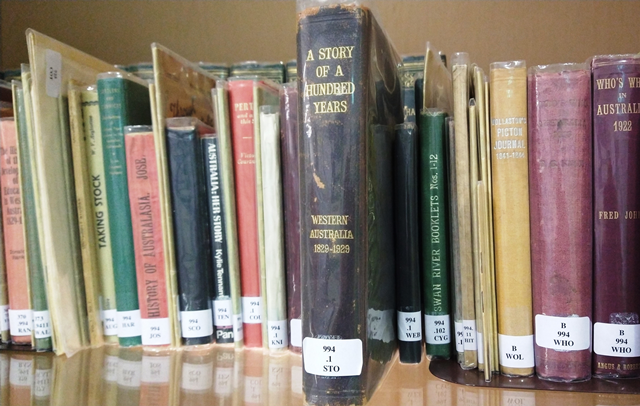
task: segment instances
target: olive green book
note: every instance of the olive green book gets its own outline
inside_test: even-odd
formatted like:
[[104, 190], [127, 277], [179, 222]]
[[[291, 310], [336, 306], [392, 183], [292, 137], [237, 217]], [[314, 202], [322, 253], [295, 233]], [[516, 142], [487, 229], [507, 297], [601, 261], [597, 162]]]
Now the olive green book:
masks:
[[102, 332], [105, 342], [118, 342], [117, 331], [117, 314], [110, 228], [107, 206], [107, 193], [105, 181], [105, 169], [103, 156], [101, 124], [97, 90], [95, 86], [88, 86], [81, 91], [81, 103], [85, 146], [84, 150], [88, 173], [90, 177], [91, 207], [91, 231], [94, 235], [95, 249], [100, 285], [100, 307], [102, 314]]
[[32, 159], [30, 153], [30, 145], [31, 141], [29, 137], [25, 102], [24, 97], [24, 89], [19, 81], [13, 81], [12, 86], [14, 97], [14, 114], [17, 125], [18, 141], [19, 180], [22, 192], [22, 208], [25, 238], [25, 260], [29, 275], [29, 290], [31, 306], [33, 313], [32, 343], [34, 348], [39, 351], [51, 350], [52, 346], [50, 317], [48, 304], [43, 265], [38, 234], [38, 220], [36, 211], [34, 195], [35, 181]]
[[82, 105], [80, 83], [70, 80], [68, 87], [69, 115], [71, 143], [71, 147], [76, 195], [76, 204], [84, 280], [89, 337], [92, 346], [99, 346], [103, 344], [103, 339], [100, 306], [100, 284], [98, 264], [96, 252], [96, 239], [93, 230], [93, 197], [90, 174], [88, 168], [85, 135], [83, 124]]

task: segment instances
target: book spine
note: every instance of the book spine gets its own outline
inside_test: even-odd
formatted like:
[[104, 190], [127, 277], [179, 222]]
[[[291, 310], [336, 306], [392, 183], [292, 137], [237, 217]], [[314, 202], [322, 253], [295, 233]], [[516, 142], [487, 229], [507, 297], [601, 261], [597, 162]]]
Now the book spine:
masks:
[[396, 138], [394, 148], [394, 184], [395, 262], [397, 324], [400, 356], [400, 361], [404, 363], [420, 363], [422, 356], [422, 307], [419, 266], [418, 205], [418, 177], [417, 128], [414, 123], [405, 124], [396, 127]]
[[630, 338], [640, 336], [640, 300], [636, 287], [640, 285], [640, 252], [635, 245], [640, 239], [640, 193], [638, 189], [640, 174], [640, 118], [640, 57], [596, 59], [592, 63], [592, 91], [594, 150], [594, 286], [593, 374], [600, 377], [638, 377], [640, 373], [640, 349], [636, 341]]
[[262, 187], [264, 222], [266, 294], [266, 303], [268, 346], [269, 350], [283, 350], [288, 348], [288, 331], [285, 271], [283, 213], [282, 194], [282, 184], [280, 158], [280, 126], [279, 107], [273, 106], [262, 106], [260, 113], [260, 136], [262, 175]]
[[153, 133], [149, 126], [126, 127], [125, 143], [128, 185], [132, 222], [139, 304], [141, 316], [142, 345], [171, 345], [171, 332], [169, 316], [162, 230], [158, 181], [158, 170]]
[[[301, 275], [305, 285], [314, 287], [302, 290], [303, 355], [304, 366], [303, 383], [306, 403], [314, 404], [356, 404], [364, 402], [395, 348], [396, 340], [387, 333], [395, 330], [395, 290], [393, 250], [393, 214], [392, 153], [393, 125], [402, 120], [402, 106], [394, 52], [372, 14], [367, 9], [356, 6], [339, 5], [310, 10], [301, 14], [298, 23], [298, 62], [300, 78], [298, 89], [302, 104], [299, 108], [300, 152], [301, 261]], [[342, 89], [336, 94], [327, 96], [324, 89]], [[327, 50], [335, 51], [336, 59], [325, 58]]]
[[592, 263], [593, 244], [592, 199], [591, 94], [590, 73], [583, 64], [579, 70], [550, 71], [531, 69], [528, 76], [528, 127], [530, 140], [529, 149], [529, 176], [531, 229], [531, 252], [536, 368], [537, 375], [544, 379], [567, 381], [585, 380], [591, 377]]
[[228, 235], [225, 222], [225, 208], [223, 200], [223, 190], [220, 159], [219, 137], [203, 137], [201, 141], [202, 145], [210, 222], [210, 231], [211, 251], [213, 259], [213, 276], [215, 289], [214, 306], [214, 321], [216, 333], [216, 343], [234, 343], [233, 324], [233, 316], [230, 281], [230, 274], [228, 256]]
[[124, 78], [102, 78], [97, 81], [102, 138], [103, 156], [105, 169], [106, 199], [111, 236], [114, 280], [119, 282], [115, 285], [118, 332], [120, 346], [133, 346], [141, 344], [141, 330], [136, 277], [135, 258], [127, 182], [126, 159], [124, 140], [124, 126], [130, 124], [127, 109], [127, 82]]
[[428, 357], [450, 358], [451, 340], [452, 336], [449, 298], [450, 294], [449, 273], [450, 268], [449, 255], [448, 205], [446, 147], [447, 143], [445, 127], [446, 114], [441, 111], [428, 111], [420, 113], [419, 119], [420, 137], [419, 147], [420, 151], [419, 163], [420, 183], [420, 207], [423, 292], [426, 352]]
[[415, 75], [410, 71], [404, 67], [399, 69], [400, 80], [403, 89], [401, 90], [403, 107], [404, 123], [416, 123], [416, 86], [415, 88], [416, 80]]
[[209, 219], [205, 181], [205, 173], [202, 164], [202, 150], [196, 127], [185, 129], [168, 127], [166, 136], [174, 230], [176, 260], [178, 279], [183, 343], [187, 345], [206, 344], [213, 341], [213, 313], [211, 308], [210, 283], [212, 272], [209, 233]]
[[42, 258], [38, 233], [38, 221], [35, 204], [35, 179], [34, 175], [32, 157], [29, 153], [30, 149], [22, 88], [16, 92], [18, 113], [17, 130], [17, 143], [19, 166], [19, 176], [22, 195], [21, 201], [24, 225], [25, 249], [25, 264], [28, 269], [32, 311], [33, 309], [34, 348], [40, 352], [52, 349], [50, 314], [49, 311]]
[[100, 118], [100, 114], [97, 89], [82, 91], [82, 103], [83, 123], [86, 146], [87, 160], [91, 182], [92, 207], [93, 225], [92, 229], [95, 234], [101, 291], [100, 306], [101, 304], [103, 334], [106, 342], [117, 342], [117, 312], [111, 235], [109, 217], [104, 158], [102, 145], [103, 141]]
[[491, 139], [495, 256], [498, 323], [499, 359], [500, 370], [504, 375], [527, 376], [534, 373], [531, 271], [529, 212], [528, 160], [526, 69], [521, 61], [503, 64], [492, 64], [490, 74]]
[[287, 290], [287, 302], [290, 338], [289, 338], [290, 348], [296, 352], [302, 352], [301, 298], [300, 267], [301, 263], [300, 252], [301, 234], [300, 227], [300, 184], [298, 124], [298, 101], [297, 82], [292, 86], [284, 86], [281, 95], [281, 152], [285, 238], [285, 251]]
[[227, 237], [226, 241], [232, 308], [234, 342], [237, 349], [244, 345], [244, 337], [242, 317], [241, 292], [240, 270], [235, 190], [235, 185], [231, 133], [229, 119], [228, 87], [226, 82], [218, 81], [215, 91], [211, 91], [216, 94], [216, 128], [219, 139], [220, 154], [221, 176], [223, 195], [224, 218], [225, 232]]
[[230, 120], [232, 136], [236, 195], [238, 235], [241, 281], [241, 289], [243, 318], [244, 344], [248, 347], [262, 347], [262, 333], [260, 279], [258, 243], [255, 157], [253, 111], [253, 80], [248, 80], [229, 81], [229, 100]]
[[472, 229], [471, 191], [470, 168], [471, 168], [469, 130], [468, 123], [469, 87], [469, 66], [465, 63], [454, 63], [452, 67], [455, 139], [455, 160], [457, 208], [456, 213], [457, 219], [460, 272], [461, 309], [464, 355], [461, 361], [461, 366], [466, 369], [477, 367], [477, 345], [476, 340], [474, 286], [474, 275]]
[[2, 200], [2, 217], [4, 229], [4, 252], [6, 264], [10, 308], [9, 312], [11, 341], [15, 344], [31, 344], [32, 328], [32, 312], [29, 297], [29, 277], [25, 259], [25, 241], [23, 216], [21, 204], [22, 192], [19, 182], [19, 173], [17, 142], [17, 134], [15, 121], [11, 119], [0, 120], [0, 182], [3, 186], [0, 193]]

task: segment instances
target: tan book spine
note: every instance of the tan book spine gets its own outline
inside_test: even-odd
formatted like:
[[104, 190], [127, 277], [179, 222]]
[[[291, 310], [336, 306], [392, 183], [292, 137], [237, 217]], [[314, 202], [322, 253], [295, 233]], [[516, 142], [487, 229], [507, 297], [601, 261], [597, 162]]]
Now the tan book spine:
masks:
[[82, 105], [80, 83], [71, 80], [69, 83], [68, 94], [71, 146], [74, 174], [76, 204], [82, 261], [88, 321], [89, 337], [91, 345], [95, 347], [100, 346], [104, 343], [102, 331], [102, 326], [99, 300], [101, 291], [95, 234], [93, 230], [93, 203], [90, 182], [90, 174], [88, 165], [84, 130], [83, 125]]
[[500, 370], [504, 375], [527, 376], [534, 373], [531, 275], [530, 235], [529, 226], [528, 159], [527, 120], [527, 86], [526, 67], [524, 61], [493, 63], [490, 72], [491, 146], [492, 162], [496, 281], [497, 295], [499, 355]]
[[454, 63], [452, 68], [453, 76], [454, 121], [455, 133], [455, 161], [456, 183], [458, 230], [460, 265], [460, 281], [462, 297], [462, 318], [464, 337], [464, 359], [461, 365], [464, 369], [477, 367], [477, 353], [475, 323], [473, 259], [472, 251], [470, 165], [468, 119], [469, 88], [468, 73], [468, 64], [464, 63], [464, 59], [469, 57], [465, 54], [457, 54], [453, 57], [460, 56], [460, 63]]

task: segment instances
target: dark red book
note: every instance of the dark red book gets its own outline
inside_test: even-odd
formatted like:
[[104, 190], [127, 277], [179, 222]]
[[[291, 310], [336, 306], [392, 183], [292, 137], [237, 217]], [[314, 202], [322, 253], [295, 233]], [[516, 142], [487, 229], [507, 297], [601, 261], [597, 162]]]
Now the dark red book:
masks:
[[538, 376], [544, 379], [563, 381], [589, 380], [591, 373], [592, 264], [592, 191], [591, 79], [589, 67], [585, 64], [559, 64], [533, 67], [528, 72], [529, 187], [533, 304], [535, 323], [535, 363]]
[[640, 341], [635, 337], [640, 337], [640, 296], [637, 291], [640, 284], [640, 250], [637, 245], [640, 240], [640, 57], [631, 55], [597, 56], [592, 60], [594, 158], [594, 327], [593, 333], [594, 375], [602, 377], [640, 377]]
[[289, 343], [292, 350], [298, 352], [302, 352], [300, 261], [300, 245], [301, 241], [300, 226], [300, 186], [298, 124], [298, 100], [297, 83], [293, 82], [282, 86], [281, 91], [281, 157], [284, 203], [285, 251], [287, 290], [287, 298], [289, 329], [290, 334]]
[[259, 263], [257, 217], [256, 180], [254, 135], [253, 98], [254, 79], [235, 79], [231, 78], [228, 83], [229, 110], [233, 149], [234, 169], [236, 189], [237, 220], [240, 263], [242, 305], [243, 313], [244, 344], [248, 347], [262, 347], [260, 272]]

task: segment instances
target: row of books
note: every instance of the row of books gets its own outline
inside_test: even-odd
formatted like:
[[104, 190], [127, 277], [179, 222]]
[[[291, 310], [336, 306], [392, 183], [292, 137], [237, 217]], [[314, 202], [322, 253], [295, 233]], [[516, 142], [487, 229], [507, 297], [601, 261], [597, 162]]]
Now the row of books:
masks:
[[640, 282], [640, 266], [634, 245], [638, 242], [637, 207], [637, 130], [640, 125], [640, 54], [595, 56], [584, 64], [562, 64], [527, 68], [524, 61], [492, 63], [488, 76], [463, 53], [453, 54], [448, 70], [439, 54], [428, 43], [421, 76], [413, 74], [411, 64], [402, 65], [388, 38], [368, 8], [355, 4], [317, 4], [301, 8], [298, 23], [298, 62], [300, 102], [301, 228], [310, 238], [302, 243], [302, 280], [316, 289], [303, 289], [303, 348], [305, 393], [312, 403], [331, 402], [333, 389], [357, 387], [359, 391], [338, 390], [354, 403], [363, 402], [395, 348], [385, 333], [396, 328], [402, 362], [420, 362], [424, 340], [428, 357], [456, 358], [464, 369], [480, 368], [488, 381], [494, 373], [566, 381], [640, 376], [639, 352], [640, 305], [634, 293]]
[[[292, 177], [297, 173], [297, 104], [295, 84], [280, 85], [261, 75], [263, 65], [223, 81], [157, 43], [152, 45], [154, 80], [147, 82], [34, 31], [27, 32], [31, 63], [22, 67], [21, 81], [12, 81], [12, 116], [2, 119], [0, 141], [3, 157], [2, 197], [7, 286], [3, 290], [5, 320], [2, 341], [70, 355], [87, 346], [118, 342], [121, 346], [171, 346], [207, 344], [213, 342], [285, 351], [291, 345], [300, 349], [300, 277], [291, 275], [288, 311], [285, 271], [284, 205], [297, 212], [297, 204], [283, 198], [280, 152], [282, 143]], [[289, 175], [283, 175], [290, 188], [285, 197], [299, 190]], [[281, 141], [281, 98], [283, 137]], [[299, 226], [292, 220], [291, 231]]]

